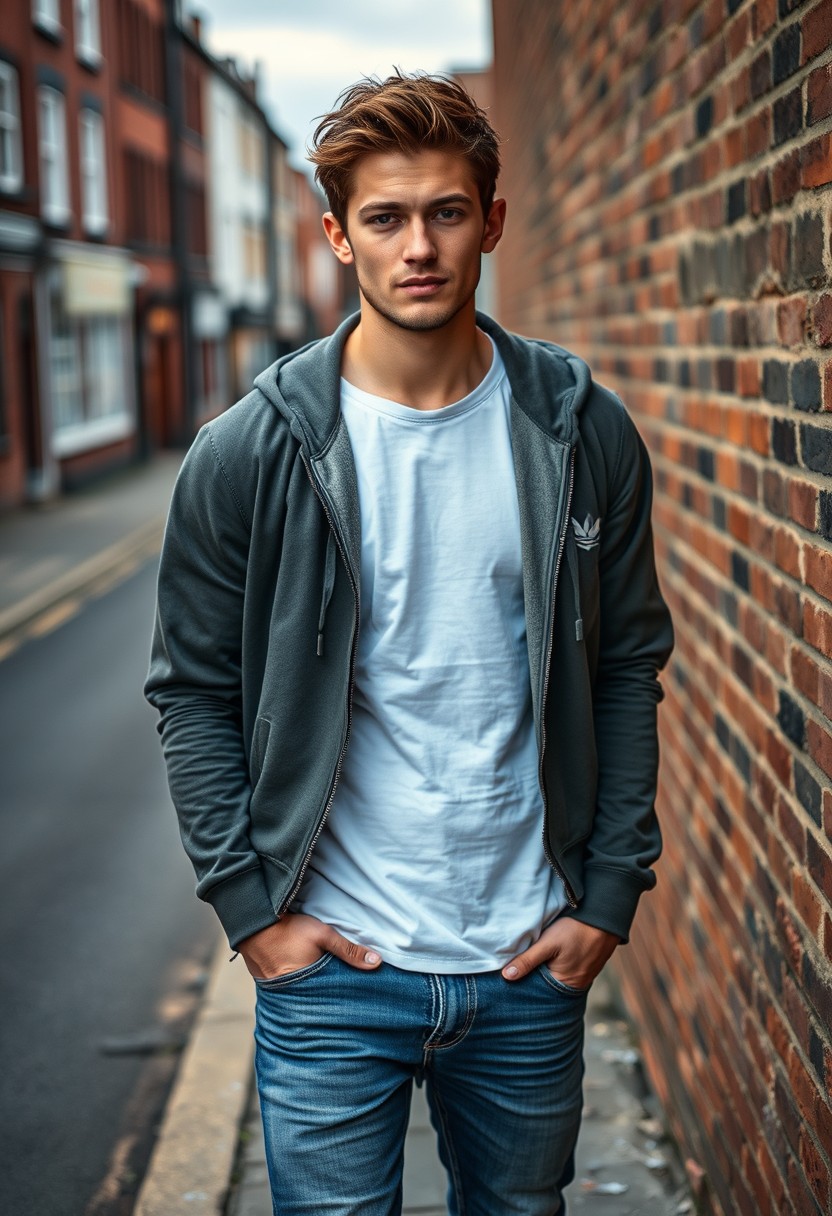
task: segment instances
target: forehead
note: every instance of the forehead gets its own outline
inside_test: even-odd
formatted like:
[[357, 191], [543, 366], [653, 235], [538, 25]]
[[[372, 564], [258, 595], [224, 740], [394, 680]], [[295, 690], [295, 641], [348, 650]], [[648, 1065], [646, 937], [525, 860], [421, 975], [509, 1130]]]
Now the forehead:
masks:
[[438, 196], [456, 192], [470, 194], [474, 201], [480, 197], [473, 172], [467, 160], [459, 153], [440, 150], [426, 150], [413, 154], [394, 152], [369, 153], [358, 161], [352, 173], [348, 206], [352, 211], [374, 200], [387, 203], [399, 202], [403, 205], [417, 205]]

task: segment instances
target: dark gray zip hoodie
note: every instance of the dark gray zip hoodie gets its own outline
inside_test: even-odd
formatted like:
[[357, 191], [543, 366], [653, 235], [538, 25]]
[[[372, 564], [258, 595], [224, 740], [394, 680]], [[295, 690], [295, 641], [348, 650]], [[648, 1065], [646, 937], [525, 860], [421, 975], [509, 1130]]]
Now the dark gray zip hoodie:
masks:
[[[183, 842], [197, 873], [197, 894], [215, 906], [232, 946], [280, 917], [297, 891], [332, 802], [349, 737], [353, 670], [359, 615], [360, 521], [355, 466], [339, 403], [341, 355], [346, 337], [359, 319], [353, 315], [330, 337], [283, 358], [259, 375], [251, 393], [200, 431], [184, 461], [173, 495], [160, 565], [157, 614], [145, 694], [160, 713], [159, 728]], [[657, 675], [673, 648], [673, 630], [656, 578], [650, 519], [652, 484], [647, 450], [619, 398], [593, 381], [586, 363], [557, 345], [518, 338], [478, 313], [477, 323], [496, 340], [511, 384], [511, 433], [519, 501], [529, 663], [545, 810], [541, 846], [564, 882], [572, 916], [627, 938], [640, 893], [654, 885], [661, 838], [654, 808], [658, 760], [656, 708], [663, 694]]]

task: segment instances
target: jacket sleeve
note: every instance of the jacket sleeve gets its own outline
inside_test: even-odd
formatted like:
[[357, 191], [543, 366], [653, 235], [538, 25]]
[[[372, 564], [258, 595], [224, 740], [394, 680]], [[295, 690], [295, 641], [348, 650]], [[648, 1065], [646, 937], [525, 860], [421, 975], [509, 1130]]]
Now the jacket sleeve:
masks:
[[156, 616], [145, 696], [160, 713], [158, 726], [183, 844], [196, 872], [198, 896], [213, 905], [233, 945], [276, 920], [258, 857], [249, 840], [251, 786], [243, 734], [241, 668], [243, 606], [250, 531], [244, 511], [227, 478], [208, 425], [201, 430], [184, 461], [173, 493], [160, 562]]
[[651, 523], [652, 476], [648, 452], [629, 415], [622, 406], [622, 429], [602, 536], [599, 560], [600, 588], [600, 642], [593, 706], [598, 763], [598, 783], [595, 816], [584, 859], [584, 896], [578, 909], [572, 913], [577, 919], [618, 934], [626, 943], [641, 892], [655, 886], [656, 876], [651, 867], [661, 853], [662, 841], [655, 809], [658, 768], [657, 705], [665, 695], [657, 676], [672, 652], [674, 637], [670, 614], [660, 592], [655, 565]]

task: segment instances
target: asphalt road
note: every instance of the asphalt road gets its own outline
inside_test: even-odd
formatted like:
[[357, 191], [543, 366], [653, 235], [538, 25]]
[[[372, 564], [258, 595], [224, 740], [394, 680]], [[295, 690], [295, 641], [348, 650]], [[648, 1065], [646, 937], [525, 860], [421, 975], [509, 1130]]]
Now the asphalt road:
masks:
[[9, 1216], [78, 1216], [129, 1211], [129, 1200], [120, 1197], [145, 1150], [176, 1059], [172, 1043], [183, 1037], [203, 972], [218, 938], [214, 915], [193, 896], [194, 876], [181, 848], [166, 785], [153, 712], [141, 696], [152, 615], [155, 565], [152, 561], [108, 593], [81, 606], [76, 615], [45, 636], [30, 640], [0, 663], [0, 1033], [0, 1210]]

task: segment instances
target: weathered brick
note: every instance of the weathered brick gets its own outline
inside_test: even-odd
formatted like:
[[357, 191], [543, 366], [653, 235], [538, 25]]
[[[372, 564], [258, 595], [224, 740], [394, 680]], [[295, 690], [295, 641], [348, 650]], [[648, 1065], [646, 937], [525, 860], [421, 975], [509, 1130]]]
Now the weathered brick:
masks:
[[773, 118], [774, 144], [778, 145], [798, 135], [803, 125], [803, 108], [802, 91], [799, 86], [783, 97], [775, 101], [773, 108]]
[[801, 410], [814, 411], [819, 410], [821, 403], [821, 380], [818, 365], [814, 360], [802, 360], [790, 368], [791, 396], [796, 407]]
[[763, 365], [763, 393], [767, 400], [776, 404], [786, 404], [789, 399], [789, 364], [779, 360], [769, 359]]
[[801, 178], [801, 185], [805, 188], [812, 188], [824, 185], [832, 181], [832, 136], [828, 133], [802, 146], [800, 152]]
[[827, 293], [819, 297], [812, 309], [812, 327], [814, 340], [817, 345], [823, 347], [832, 345], [832, 295]]
[[[792, 296], [778, 305], [778, 327], [781, 343], [788, 347], [800, 346], [805, 342], [807, 322], [807, 304], [804, 296]], [[787, 270], [787, 261], [782, 269]]]
[[802, 22], [802, 62], [806, 62], [820, 54], [829, 47], [832, 28], [832, 0], [823, 0], [807, 13]]
[[828, 63], [818, 68], [809, 75], [807, 86], [807, 125], [812, 125], [832, 114], [832, 64]]
[[816, 472], [832, 476], [832, 429], [804, 423], [800, 427], [801, 453], [803, 462], [806, 467]]
[[793, 225], [791, 277], [796, 288], [802, 285], [815, 287], [820, 286], [826, 278], [823, 257], [824, 241], [823, 218], [816, 213], [809, 212], [799, 215], [795, 220]]

